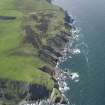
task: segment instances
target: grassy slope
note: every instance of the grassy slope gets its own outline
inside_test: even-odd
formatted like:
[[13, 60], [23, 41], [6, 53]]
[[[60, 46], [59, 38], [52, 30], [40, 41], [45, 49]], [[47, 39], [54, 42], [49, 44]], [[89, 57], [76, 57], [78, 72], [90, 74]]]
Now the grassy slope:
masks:
[[[11, 55], [11, 51], [12, 52], [20, 46], [21, 46], [22, 40], [23, 40], [23, 36], [22, 23], [23, 15], [29, 12], [39, 11], [41, 8], [43, 11], [47, 9], [53, 10], [57, 10], [57, 7], [55, 7], [49, 4], [43, 0], [0, 0], [0, 16], [15, 16], [17, 17], [16, 20], [0, 20], [0, 78], [5, 78], [13, 80], [25, 81], [33, 83], [35, 83], [47, 86], [50, 89], [52, 89], [54, 84], [50, 76], [47, 74], [37, 69], [47, 63], [44, 62], [40, 59], [36, 57], [30, 56], [21, 56]], [[52, 28], [51, 26], [48, 33], [51, 31], [51, 27]], [[61, 16], [63, 17], [62, 13]], [[48, 34], [50, 35], [52, 33]], [[56, 20], [55, 21], [56, 23]]]

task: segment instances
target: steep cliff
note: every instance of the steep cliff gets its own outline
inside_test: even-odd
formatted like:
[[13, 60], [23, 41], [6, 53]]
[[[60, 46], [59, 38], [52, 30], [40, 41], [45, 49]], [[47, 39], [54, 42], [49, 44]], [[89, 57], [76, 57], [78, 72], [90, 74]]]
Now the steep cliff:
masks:
[[[66, 25], [69, 20], [69, 18], [62, 9], [58, 7], [51, 4], [50, 1], [46, 0], [1, 0], [0, 3], [0, 57], [0, 102], [4, 104], [8, 104], [12, 105], [17, 104], [24, 99], [27, 100], [35, 100], [48, 98], [55, 97], [53, 101], [59, 102], [55, 99], [57, 99], [61, 102], [62, 101], [62, 97], [60, 92], [58, 89], [57, 81], [54, 78], [56, 71], [55, 66], [58, 60], [58, 58], [62, 56], [62, 51], [65, 45], [68, 41], [68, 37], [71, 37], [70, 30], [71, 27]], [[52, 97], [51, 95], [52, 92]]]

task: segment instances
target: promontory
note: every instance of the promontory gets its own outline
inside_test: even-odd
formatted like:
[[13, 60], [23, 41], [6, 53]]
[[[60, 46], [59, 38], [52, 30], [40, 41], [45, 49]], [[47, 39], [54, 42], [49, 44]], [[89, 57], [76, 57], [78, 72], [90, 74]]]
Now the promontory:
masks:
[[55, 67], [59, 57], [63, 56], [62, 51], [64, 49], [65, 45], [68, 41], [71, 35], [70, 31], [71, 27], [69, 25], [70, 18], [64, 10], [52, 4], [50, 0], [0, 0], [0, 105], [19, 105], [19, 104], [22, 100], [31, 101], [36, 101], [45, 99], [49, 99], [52, 102], [56, 103], [61, 102], [59, 103], [64, 103], [64, 98], [59, 90], [59, 87], [56, 78], [57, 75], [59, 75], [59, 70]]

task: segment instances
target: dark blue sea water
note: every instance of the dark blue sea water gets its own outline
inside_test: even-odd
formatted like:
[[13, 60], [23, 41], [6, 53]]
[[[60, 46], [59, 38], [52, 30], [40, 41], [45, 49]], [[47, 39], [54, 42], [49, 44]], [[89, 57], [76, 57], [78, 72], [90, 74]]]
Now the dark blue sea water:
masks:
[[105, 0], [55, 0], [55, 2], [54, 3], [60, 6], [69, 12], [69, 14], [72, 14], [76, 22], [77, 27], [79, 27], [82, 29], [81, 30], [78, 41], [75, 41], [75, 44], [72, 46], [79, 48], [81, 51], [81, 53], [77, 55], [72, 55], [72, 58], [68, 58], [65, 62], [60, 65], [61, 68], [67, 68], [71, 70], [72, 72], [76, 72], [78, 73], [80, 77], [80, 81], [78, 82], [72, 81], [68, 81], [68, 82], [70, 89], [66, 94], [69, 99], [70, 102], [74, 105], [105, 105]]

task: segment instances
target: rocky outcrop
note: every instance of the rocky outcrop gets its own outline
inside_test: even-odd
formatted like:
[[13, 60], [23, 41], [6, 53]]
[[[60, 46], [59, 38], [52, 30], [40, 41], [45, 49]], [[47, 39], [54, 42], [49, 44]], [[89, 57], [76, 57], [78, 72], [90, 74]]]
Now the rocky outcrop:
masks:
[[55, 70], [54, 68], [51, 68], [47, 66], [43, 66], [43, 67], [39, 69], [42, 70], [42, 71], [47, 73], [53, 76], [54, 76], [56, 71]]
[[27, 94], [29, 90], [29, 84], [28, 83], [15, 81], [4, 79], [0, 79], [0, 101], [7, 102], [8, 100], [11, 104], [11, 102], [15, 102], [15, 104], [16, 104], [23, 99], [24, 99]]
[[49, 50], [51, 52], [58, 57], [59, 57], [63, 56], [61, 52], [53, 48], [49, 45], [47, 46], [43, 46], [43, 49]]
[[55, 88], [54, 87], [50, 98], [50, 103], [54, 103], [67, 104], [67, 103], [62, 95], [60, 91]]
[[3, 79], [0, 79], [0, 102], [2, 102], [6, 105], [9, 105], [9, 104], [8, 103], [12, 103], [14, 104], [10, 104], [11, 105], [18, 105], [18, 102], [19, 104], [22, 100], [31, 101], [36, 101], [36, 100], [48, 98], [51, 93], [51, 91], [49, 91], [46, 87], [38, 85], [32, 84], [30, 84], [26, 82], [15, 81]]
[[51, 0], [47, 0], [47, 2], [51, 3], [53, 1]]
[[65, 11], [65, 18], [64, 18], [66, 23], [73, 23], [74, 19], [71, 18], [67, 11]]
[[29, 26], [25, 26], [25, 32], [26, 34], [24, 42], [30, 43], [35, 47], [40, 48], [41, 44], [41, 41], [39, 35], [32, 30], [31, 26], [27, 25]]
[[56, 64], [58, 60], [58, 57], [48, 50], [40, 50], [39, 53], [39, 57], [43, 60], [51, 64], [57, 65]]

